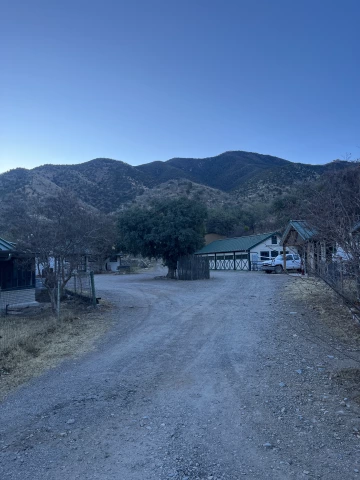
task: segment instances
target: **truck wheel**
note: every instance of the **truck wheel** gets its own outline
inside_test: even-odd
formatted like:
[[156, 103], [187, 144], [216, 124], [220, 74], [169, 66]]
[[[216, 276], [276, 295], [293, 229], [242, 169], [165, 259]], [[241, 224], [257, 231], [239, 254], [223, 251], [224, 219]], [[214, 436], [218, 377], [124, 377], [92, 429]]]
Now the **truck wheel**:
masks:
[[267, 274], [270, 274], [272, 272], [269, 270], [265, 270], [266, 275]]
[[276, 265], [275, 269], [275, 273], [277, 274], [281, 274], [283, 271], [283, 267], [280, 265]]

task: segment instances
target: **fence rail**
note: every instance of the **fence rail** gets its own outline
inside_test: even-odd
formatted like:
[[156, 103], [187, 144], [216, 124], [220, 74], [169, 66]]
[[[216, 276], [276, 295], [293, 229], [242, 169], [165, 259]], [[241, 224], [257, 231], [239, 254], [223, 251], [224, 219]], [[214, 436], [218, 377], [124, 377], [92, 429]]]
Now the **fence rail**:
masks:
[[203, 257], [191, 255], [179, 259], [177, 267], [177, 275], [179, 280], [192, 280], [209, 279], [210, 277], [209, 261], [207, 257]]

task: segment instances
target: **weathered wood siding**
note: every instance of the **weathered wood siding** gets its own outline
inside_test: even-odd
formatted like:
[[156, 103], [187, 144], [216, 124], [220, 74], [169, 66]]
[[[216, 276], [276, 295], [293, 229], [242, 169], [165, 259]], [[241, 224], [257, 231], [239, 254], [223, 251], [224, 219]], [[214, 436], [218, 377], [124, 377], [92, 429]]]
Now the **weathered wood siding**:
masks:
[[186, 256], [179, 259], [177, 267], [177, 275], [179, 280], [192, 280], [209, 279], [210, 275], [209, 262], [207, 257], [196, 256], [191, 254], [190, 256]]

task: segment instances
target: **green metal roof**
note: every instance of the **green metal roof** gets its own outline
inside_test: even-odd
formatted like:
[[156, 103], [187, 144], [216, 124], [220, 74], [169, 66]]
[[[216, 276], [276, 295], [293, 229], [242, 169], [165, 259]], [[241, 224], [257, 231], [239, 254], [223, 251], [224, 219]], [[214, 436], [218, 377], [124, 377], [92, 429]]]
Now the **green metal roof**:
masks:
[[0, 251], [13, 251], [15, 248], [15, 244], [11, 242], [9, 242], [1, 238], [0, 239]]
[[282, 244], [292, 229], [295, 229], [301, 238], [305, 241], [309, 240], [314, 237], [317, 233], [316, 229], [310, 226], [306, 221], [302, 220], [290, 220], [290, 221], [282, 237], [281, 244]]
[[194, 253], [196, 254], [221, 253], [231, 252], [244, 251], [249, 250], [269, 238], [273, 235], [278, 235], [278, 232], [273, 232], [271, 233], [266, 233], [262, 234], [239, 237], [217, 240], [205, 246], [201, 249]]

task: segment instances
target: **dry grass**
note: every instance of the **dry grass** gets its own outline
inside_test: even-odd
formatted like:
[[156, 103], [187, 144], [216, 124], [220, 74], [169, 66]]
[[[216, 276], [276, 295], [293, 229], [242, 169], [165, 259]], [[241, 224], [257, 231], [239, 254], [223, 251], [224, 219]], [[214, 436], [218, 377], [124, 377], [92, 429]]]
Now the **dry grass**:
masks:
[[288, 285], [287, 291], [292, 297], [305, 303], [309, 309], [317, 313], [317, 319], [337, 341], [346, 345], [351, 350], [360, 350], [360, 326], [355, 321], [349, 309], [343, 302], [340, 296], [335, 293], [332, 289], [319, 279], [314, 278], [298, 277]]
[[329, 378], [344, 388], [348, 397], [353, 401], [360, 403], [360, 326], [354, 319], [352, 314], [348, 308], [337, 294], [321, 280], [313, 278], [303, 278], [299, 277], [289, 284], [287, 290], [288, 294], [306, 304], [308, 310], [312, 310], [316, 313], [315, 317], [310, 316], [310, 320], [303, 320], [308, 323], [310, 328], [309, 333], [313, 332], [313, 327], [317, 336], [329, 345], [333, 346], [337, 349], [337, 353], [342, 352], [347, 360], [352, 359], [354, 366], [345, 368], [340, 364], [334, 366]]
[[0, 318], [0, 358], [4, 355], [6, 355], [18, 346], [31, 345], [36, 337], [46, 333], [50, 333], [56, 329], [56, 319], [51, 315], [49, 311], [39, 311], [37, 315], [29, 315], [23, 316], [23, 314], [15, 315], [10, 315]]
[[8, 316], [0, 319], [0, 399], [4, 398], [11, 390], [33, 377], [38, 375], [46, 370], [55, 366], [65, 358], [71, 356], [76, 356], [92, 349], [96, 339], [106, 332], [110, 325], [104, 312], [110, 307], [102, 307], [96, 310], [83, 305], [72, 302], [62, 308], [62, 314], [59, 322], [51, 314], [49, 308], [35, 314]]

